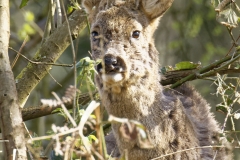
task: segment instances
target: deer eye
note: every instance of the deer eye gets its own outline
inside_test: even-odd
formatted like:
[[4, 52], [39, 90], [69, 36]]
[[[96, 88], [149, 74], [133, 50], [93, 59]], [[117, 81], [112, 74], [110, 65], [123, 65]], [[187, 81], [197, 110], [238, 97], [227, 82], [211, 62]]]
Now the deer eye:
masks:
[[99, 34], [97, 31], [93, 31], [91, 34], [94, 41], [98, 38], [96, 37], [100, 35]]
[[132, 37], [135, 38], [139, 38], [140, 35], [140, 31], [136, 30], [138, 31], [134, 31], [132, 34]]

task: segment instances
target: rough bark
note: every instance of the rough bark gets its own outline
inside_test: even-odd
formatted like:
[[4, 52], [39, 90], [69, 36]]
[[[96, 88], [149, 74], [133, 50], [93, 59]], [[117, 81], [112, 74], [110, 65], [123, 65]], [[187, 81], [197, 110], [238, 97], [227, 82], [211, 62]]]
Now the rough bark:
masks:
[[10, 24], [9, 17], [10, 19], [9, 8], [9, 0], [0, 0], [0, 58], [0, 80], [1, 84], [0, 89], [0, 125], [2, 133], [2, 139], [8, 141], [0, 144], [3, 144], [5, 159], [8, 160], [13, 159], [13, 150], [17, 148], [17, 154], [16, 156], [18, 160], [23, 160], [27, 159], [25, 142], [24, 131], [25, 130], [22, 119], [20, 108], [17, 102], [17, 93], [13, 74], [10, 65], [8, 54], [8, 50], [10, 31]]
[[[70, 42], [70, 37], [68, 33], [68, 27], [66, 21], [65, 23], [54, 31], [45, 42], [38, 50], [35, 55], [33, 61], [50, 63], [54, 63], [60, 56], [67, 47], [69, 46]], [[16, 80], [17, 84], [18, 100], [21, 107], [23, 107], [27, 99], [31, 92], [45, 75], [49, 73], [47, 72], [51, 69], [51, 65], [37, 64], [28, 63], [28, 64], [17, 77]], [[71, 34], [71, 38], [75, 39], [78, 35], [85, 27], [87, 23], [86, 22], [86, 16], [83, 10], [76, 10], [68, 19], [70, 27]]]

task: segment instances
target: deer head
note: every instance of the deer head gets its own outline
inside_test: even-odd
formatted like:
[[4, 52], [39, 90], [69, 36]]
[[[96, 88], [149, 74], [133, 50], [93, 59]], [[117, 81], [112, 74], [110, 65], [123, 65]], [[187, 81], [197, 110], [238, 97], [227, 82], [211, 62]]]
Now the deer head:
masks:
[[152, 36], [158, 24], [158, 20], [172, 4], [173, 0], [98, 0], [84, 0], [83, 4], [89, 16], [89, 20], [91, 24], [91, 44], [93, 60], [101, 59], [102, 63], [97, 66], [97, 70], [100, 75], [96, 77], [96, 81], [99, 88], [105, 88], [105, 91], [109, 89], [113, 92], [117, 93], [121, 93], [121, 86], [131, 85], [131, 84], [136, 82], [143, 78], [143, 79], [154, 75], [149, 74], [149, 71], [154, 72], [156, 80], [159, 80], [159, 76], [156, 77], [158, 68], [158, 53], [154, 46]]

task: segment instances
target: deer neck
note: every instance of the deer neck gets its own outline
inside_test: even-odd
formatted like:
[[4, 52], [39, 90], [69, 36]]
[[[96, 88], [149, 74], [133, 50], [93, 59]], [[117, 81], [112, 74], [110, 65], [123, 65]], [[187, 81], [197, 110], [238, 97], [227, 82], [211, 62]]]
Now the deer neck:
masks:
[[156, 76], [160, 77], [158, 73], [154, 74], [156, 75], [149, 75], [149, 78], [143, 79], [139, 79], [136, 83], [132, 84], [127, 87], [122, 87], [120, 93], [113, 93], [110, 91], [102, 91], [101, 93], [101, 97], [103, 104], [107, 110], [108, 114], [122, 118], [125, 118], [137, 120], [141, 121], [141, 117], [143, 117], [149, 115], [151, 110], [150, 108], [155, 106], [159, 104], [160, 98], [162, 95], [162, 87], [159, 82], [159, 78], [156, 78]]

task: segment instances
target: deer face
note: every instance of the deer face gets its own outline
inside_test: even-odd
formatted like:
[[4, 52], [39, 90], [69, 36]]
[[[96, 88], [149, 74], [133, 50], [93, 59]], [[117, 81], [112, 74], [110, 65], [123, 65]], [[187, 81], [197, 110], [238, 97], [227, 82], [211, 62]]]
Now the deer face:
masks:
[[[116, 88], [111, 91], [120, 92], [119, 88], [143, 81], [149, 77], [154, 70], [153, 74], [157, 74], [158, 60], [158, 56], [153, 44], [152, 36], [158, 22], [156, 13], [153, 14], [147, 13], [146, 8], [142, 7], [145, 2], [141, 2], [132, 0], [129, 1], [113, 0], [104, 1], [86, 0], [83, 3], [90, 15], [91, 31], [91, 39], [92, 57], [96, 60], [100, 59], [101, 63], [96, 66], [98, 74], [96, 80], [98, 87], [107, 89]], [[161, 10], [162, 13], [167, 9]]]
[[138, 17], [140, 13], [138, 12], [133, 13], [123, 8], [116, 7], [112, 7], [105, 11], [100, 12], [97, 16], [96, 21], [92, 23], [91, 32], [91, 36], [92, 54], [94, 59], [100, 59], [103, 61], [96, 67], [99, 75], [99, 80], [109, 86], [115, 85], [120, 85], [125, 82], [129, 82], [129, 79], [137, 79], [145, 76], [146, 72], [151, 69], [147, 63], [149, 63], [152, 61], [148, 51], [149, 50], [148, 43], [151, 35], [146, 34], [147, 30], [144, 26], [148, 20], [142, 17], [139, 21]]

